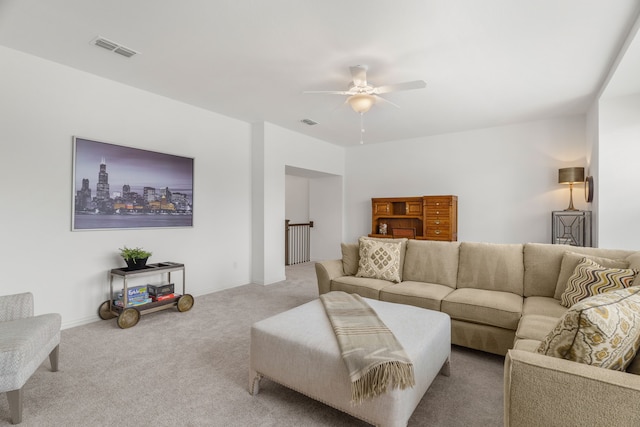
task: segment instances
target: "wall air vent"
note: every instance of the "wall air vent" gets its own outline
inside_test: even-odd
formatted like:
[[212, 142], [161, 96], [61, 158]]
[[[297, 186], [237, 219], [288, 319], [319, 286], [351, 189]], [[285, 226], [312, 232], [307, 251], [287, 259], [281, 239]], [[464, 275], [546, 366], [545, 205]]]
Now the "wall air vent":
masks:
[[98, 35], [91, 43], [95, 45], [111, 51], [126, 57], [129, 58], [139, 53], [131, 49], [112, 41]]
[[309, 119], [302, 119], [301, 122], [305, 124], [311, 126], [316, 125], [319, 123]]

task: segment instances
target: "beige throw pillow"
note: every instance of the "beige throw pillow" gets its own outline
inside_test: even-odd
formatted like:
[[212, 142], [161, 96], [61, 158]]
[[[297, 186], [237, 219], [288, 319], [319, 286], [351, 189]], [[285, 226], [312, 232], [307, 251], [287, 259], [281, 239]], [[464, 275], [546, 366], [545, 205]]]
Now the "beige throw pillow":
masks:
[[373, 278], [391, 281], [396, 283], [401, 281], [400, 272], [400, 257], [403, 242], [391, 242], [360, 237], [359, 242], [359, 264], [356, 276], [361, 277]]
[[564, 253], [562, 260], [561, 269], [557, 281], [554, 298], [560, 300], [561, 296], [565, 291], [568, 283], [568, 280], [574, 272], [579, 263], [585, 258], [589, 259], [604, 267], [613, 268], [622, 268], [624, 269], [629, 267], [629, 261], [620, 259], [619, 260], [581, 254], [569, 251]]
[[629, 288], [608, 292], [587, 298], [571, 307], [537, 348], [537, 353], [609, 369], [623, 371], [632, 362], [640, 345], [640, 287]]
[[346, 275], [355, 276], [358, 270], [359, 258], [359, 244], [355, 243], [342, 243], [341, 246], [342, 258], [343, 270]]
[[628, 269], [608, 268], [602, 266], [587, 258], [584, 258], [576, 268], [572, 276], [569, 278], [567, 287], [565, 292], [561, 295], [560, 302], [562, 306], [569, 307], [586, 298], [595, 295], [614, 290], [627, 288], [631, 286], [638, 272], [637, 270]]

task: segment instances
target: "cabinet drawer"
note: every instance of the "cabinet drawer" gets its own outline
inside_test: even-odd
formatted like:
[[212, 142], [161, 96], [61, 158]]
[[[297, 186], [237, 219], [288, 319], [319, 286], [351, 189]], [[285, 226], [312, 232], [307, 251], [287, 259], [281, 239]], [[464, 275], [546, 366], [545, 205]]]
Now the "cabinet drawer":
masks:
[[428, 218], [426, 222], [428, 228], [435, 228], [433, 229], [440, 228], [449, 229], [450, 225], [450, 222], [447, 216], [444, 217]]
[[373, 205], [373, 215], [390, 214], [391, 212], [391, 203], [389, 202], [374, 202]]
[[428, 208], [435, 207], [448, 207], [452, 205], [452, 199], [449, 197], [429, 197], [425, 199], [425, 204]]
[[451, 233], [447, 230], [433, 229], [429, 229], [431, 230], [427, 230], [426, 235], [425, 237], [430, 240], [447, 240], [447, 241], [451, 240]]
[[448, 207], [427, 207], [426, 212], [426, 214], [428, 218], [437, 217], [449, 217], [451, 213], [451, 209]]

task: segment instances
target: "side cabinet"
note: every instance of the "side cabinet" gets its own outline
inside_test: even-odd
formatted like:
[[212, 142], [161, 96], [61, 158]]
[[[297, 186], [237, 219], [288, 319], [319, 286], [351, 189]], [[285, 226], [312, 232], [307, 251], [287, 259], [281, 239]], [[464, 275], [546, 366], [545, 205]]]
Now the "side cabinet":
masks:
[[591, 211], [552, 211], [552, 236], [551, 243], [556, 244], [563, 244], [575, 246], [592, 247], [592, 218]]
[[372, 216], [371, 237], [402, 237], [426, 240], [457, 241], [457, 196], [441, 196], [397, 197], [391, 198], [372, 198]]

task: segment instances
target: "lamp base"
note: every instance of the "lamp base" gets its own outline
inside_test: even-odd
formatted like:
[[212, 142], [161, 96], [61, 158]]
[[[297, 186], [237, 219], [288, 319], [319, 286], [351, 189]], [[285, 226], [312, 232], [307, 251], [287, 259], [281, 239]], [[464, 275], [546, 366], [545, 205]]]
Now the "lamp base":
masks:
[[569, 183], [570, 193], [570, 202], [568, 208], [564, 209], [564, 211], [577, 211], [579, 210], [575, 208], [573, 204], [573, 199], [572, 195], [573, 187], [573, 183]]

